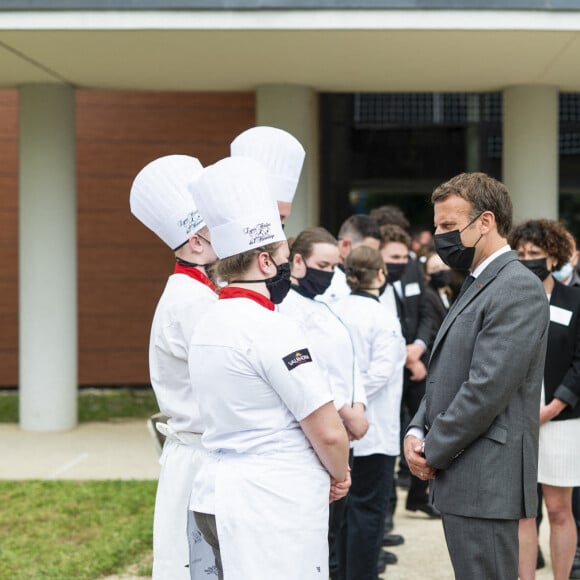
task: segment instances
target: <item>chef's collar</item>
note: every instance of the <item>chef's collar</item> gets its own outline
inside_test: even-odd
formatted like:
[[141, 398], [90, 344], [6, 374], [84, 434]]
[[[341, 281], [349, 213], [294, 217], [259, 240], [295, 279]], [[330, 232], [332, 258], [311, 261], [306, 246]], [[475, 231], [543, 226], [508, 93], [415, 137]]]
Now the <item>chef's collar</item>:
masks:
[[178, 260], [175, 265], [174, 274], [182, 274], [186, 275], [203, 284], [207, 286], [214, 292], [216, 291], [216, 287], [211, 281], [208, 276], [196, 267], [192, 265], [188, 265], [183, 260]]
[[220, 290], [219, 299], [242, 298], [246, 298], [254, 301], [268, 310], [274, 311], [275, 307], [274, 303], [263, 295], [252, 290], [235, 286], [226, 286]]

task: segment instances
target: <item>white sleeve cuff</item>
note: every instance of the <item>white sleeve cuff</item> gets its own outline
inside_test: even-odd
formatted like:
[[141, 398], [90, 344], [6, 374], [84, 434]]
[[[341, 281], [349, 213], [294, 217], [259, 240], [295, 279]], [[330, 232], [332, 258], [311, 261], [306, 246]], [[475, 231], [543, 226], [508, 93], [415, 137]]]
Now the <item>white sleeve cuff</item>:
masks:
[[405, 435], [405, 438], [412, 435], [416, 437], [422, 441], [424, 438], [425, 434], [423, 430], [417, 427], [411, 427], [407, 432]]

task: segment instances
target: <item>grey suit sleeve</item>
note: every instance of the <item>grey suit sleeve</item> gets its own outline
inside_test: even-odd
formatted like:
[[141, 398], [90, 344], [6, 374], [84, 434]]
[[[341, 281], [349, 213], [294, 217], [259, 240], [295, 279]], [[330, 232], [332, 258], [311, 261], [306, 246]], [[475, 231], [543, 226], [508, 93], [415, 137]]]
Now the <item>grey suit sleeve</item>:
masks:
[[425, 396], [424, 396], [416, 413], [410, 422], [407, 428], [406, 433], [412, 428], [417, 428], [424, 432], [426, 423], [426, 400]]
[[[543, 370], [548, 321], [548, 305], [545, 296], [524, 277], [517, 276], [494, 287], [492, 296], [477, 313], [479, 317], [468, 379], [462, 383], [446, 410], [435, 417], [426, 436], [425, 453], [429, 464], [438, 469], [444, 469], [468, 446], [488, 430], [494, 421], [508, 406], [514, 394], [525, 382], [531, 369]], [[453, 353], [447, 353], [449, 364], [453, 364]], [[444, 381], [444, 373], [438, 378]]]

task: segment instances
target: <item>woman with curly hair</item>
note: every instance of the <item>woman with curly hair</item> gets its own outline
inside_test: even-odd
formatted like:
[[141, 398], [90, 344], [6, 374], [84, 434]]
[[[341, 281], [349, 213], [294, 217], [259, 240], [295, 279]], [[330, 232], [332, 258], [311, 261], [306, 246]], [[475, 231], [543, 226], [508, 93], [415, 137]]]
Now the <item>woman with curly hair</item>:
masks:
[[[509, 237], [509, 243], [517, 252], [523, 264], [538, 276], [543, 283], [550, 305], [550, 319], [540, 413], [538, 480], [541, 484], [550, 522], [550, 550], [554, 579], [568, 579], [575, 553], [577, 534], [571, 506], [572, 488], [580, 484], [580, 460], [577, 443], [580, 437], [580, 407], [577, 403], [580, 397], [580, 289], [566, 286], [554, 279], [551, 272], [562, 267], [568, 260], [572, 250], [566, 229], [554, 220], [539, 219], [526, 221], [514, 228]], [[535, 518], [520, 520], [520, 579], [534, 578], [537, 553], [537, 532]]]

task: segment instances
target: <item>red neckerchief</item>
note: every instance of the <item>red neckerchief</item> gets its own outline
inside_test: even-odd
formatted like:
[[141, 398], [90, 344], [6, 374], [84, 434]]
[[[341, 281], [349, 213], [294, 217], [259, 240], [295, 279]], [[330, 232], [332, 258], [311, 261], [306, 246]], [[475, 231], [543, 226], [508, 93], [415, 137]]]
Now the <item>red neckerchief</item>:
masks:
[[191, 266], [187, 266], [180, 263], [176, 261], [174, 272], [174, 274], [182, 274], [186, 275], [203, 284], [207, 286], [214, 292], [217, 290], [215, 286], [208, 277], [208, 276], [195, 267]]
[[248, 289], [232, 286], [226, 286], [220, 290], [219, 299], [242, 298], [247, 298], [272, 311], [276, 310], [273, 302], [261, 294], [257, 292]]

